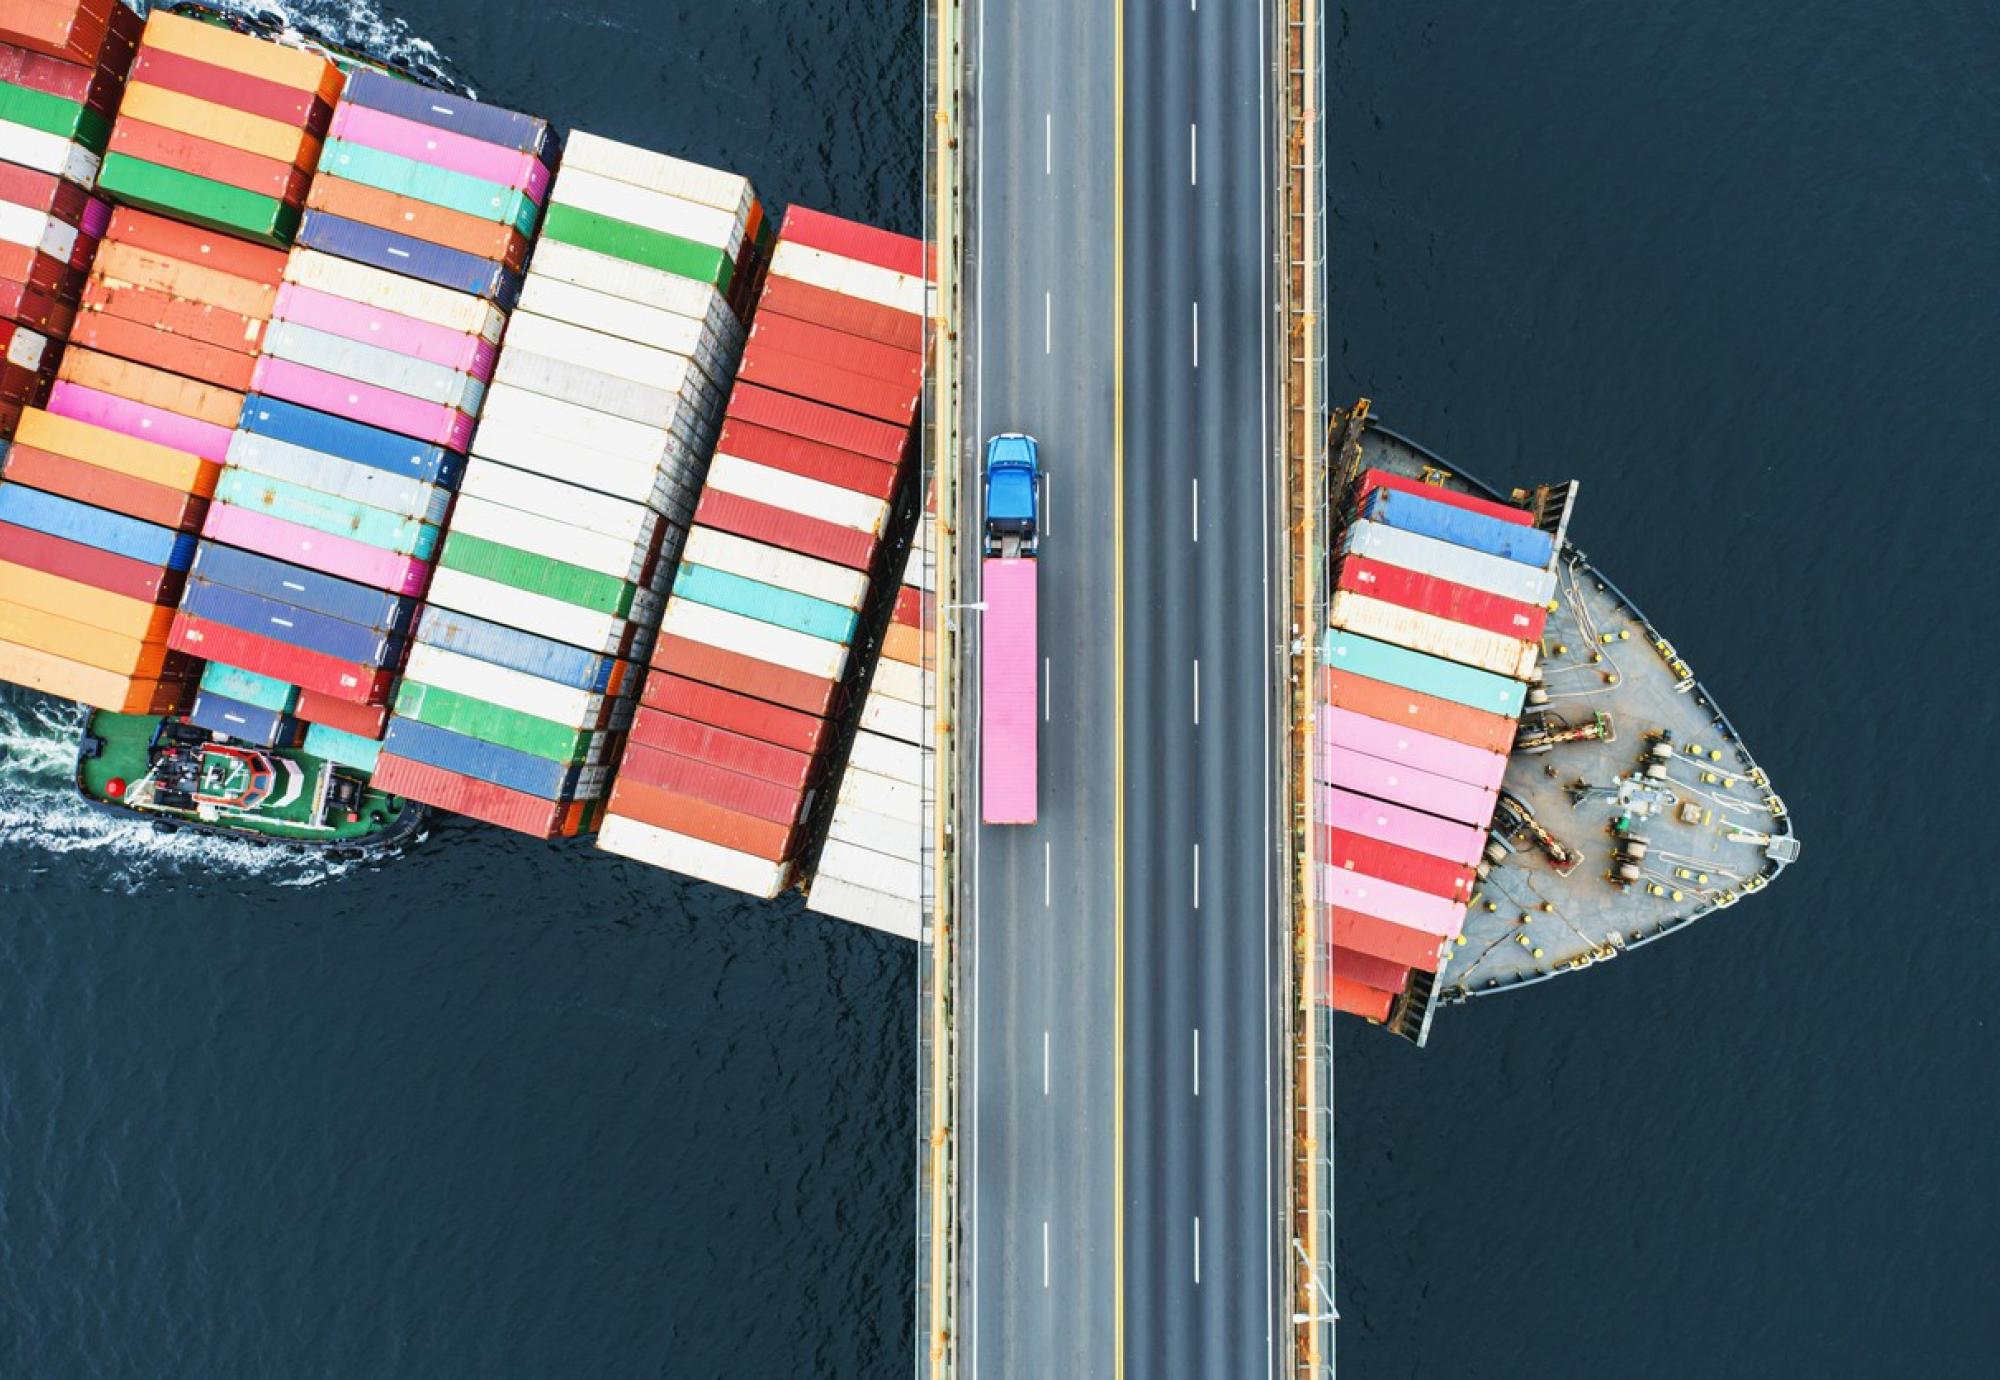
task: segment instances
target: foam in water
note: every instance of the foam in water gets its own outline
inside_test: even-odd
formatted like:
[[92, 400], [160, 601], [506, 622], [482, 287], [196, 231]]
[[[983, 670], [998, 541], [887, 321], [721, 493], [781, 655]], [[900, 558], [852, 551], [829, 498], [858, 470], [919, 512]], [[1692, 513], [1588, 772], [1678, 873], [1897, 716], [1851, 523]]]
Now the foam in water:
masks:
[[[464, 86], [453, 73], [450, 64], [431, 42], [412, 33], [406, 20], [385, 16], [372, 0], [269, 0], [260, 4], [249, 0], [206, 0], [213, 8], [262, 20], [280, 22], [287, 31], [305, 37], [316, 37], [386, 60], [400, 61], [416, 72], [456, 87]], [[477, 94], [464, 87], [468, 95]]]

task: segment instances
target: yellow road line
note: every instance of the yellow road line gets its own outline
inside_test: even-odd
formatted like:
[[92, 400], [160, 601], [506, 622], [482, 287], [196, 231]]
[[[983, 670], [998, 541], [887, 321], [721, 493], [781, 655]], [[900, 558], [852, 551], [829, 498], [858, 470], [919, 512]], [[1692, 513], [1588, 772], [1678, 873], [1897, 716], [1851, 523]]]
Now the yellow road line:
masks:
[[1124, 0], [1114, 0], [1114, 312], [1113, 335], [1114, 382], [1113, 451], [1114, 668], [1114, 1142], [1114, 1375], [1122, 1379], [1125, 1372], [1124, 1306], [1124, 1063], [1124, 756], [1123, 451], [1124, 433], [1123, 262], [1123, 195], [1124, 175], [1123, 114], [1124, 64], [1123, 56]]

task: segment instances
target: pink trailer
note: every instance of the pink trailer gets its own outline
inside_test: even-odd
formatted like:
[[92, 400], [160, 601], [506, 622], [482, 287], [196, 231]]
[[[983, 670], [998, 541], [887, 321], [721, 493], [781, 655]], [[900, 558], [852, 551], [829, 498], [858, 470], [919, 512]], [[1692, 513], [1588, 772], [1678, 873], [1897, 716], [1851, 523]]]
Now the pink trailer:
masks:
[[1504, 755], [1404, 726], [1386, 722], [1337, 707], [1321, 707], [1321, 736], [1323, 749], [1331, 751], [1336, 745], [1485, 789], [1498, 790], [1508, 761]]
[[225, 462], [233, 430], [65, 381], [56, 382], [47, 407], [49, 412], [189, 453], [219, 464]]
[[1319, 791], [1320, 823], [1468, 866], [1478, 863], [1486, 843], [1485, 829], [1454, 822], [1323, 784]]
[[468, 451], [474, 420], [462, 411], [326, 372], [271, 355], [259, 358], [253, 380], [254, 391], [462, 452]]
[[1036, 821], [1038, 788], [1038, 693], [1037, 565], [1033, 559], [986, 559], [982, 564], [982, 599], [986, 606], [982, 621], [981, 670], [981, 788], [983, 821], [989, 824], [1031, 824]]
[[1321, 867], [1322, 900], [1333, 907], [1360, 912], [1424, 934], [1448, 938], [1460, 933], [1466, 903], [1429, 894], [1394, 883], [1364, 876], [1341, 869]]
[[280, 288], [273, 317], [463, 372], [483, 383], [490, 380], [497, 361], [498, 347], [482, 337], [460, 333], [435, 323], [378, 308], [289, 282]]
[[1324, 753], [1324, 770], [1332, 784], [1466, 824], [1483, 826], [1491, 822], [1496, 792], [1370, 756], [1348, 748], [1335, 747]]
[[332, 535], [223, 502], [210, 505], [202, 530], [203, 537], [401, 595], [422, 595], [430, 575], [430, 564], [350, 539]]
[[542, 202], [552, 176], [549, 167], [530, 154], [483, 141], [367, 107], [343, 102], [336, 110], [330, 134], [347, 141], [511, 188], [524, 190], [535, 203]]

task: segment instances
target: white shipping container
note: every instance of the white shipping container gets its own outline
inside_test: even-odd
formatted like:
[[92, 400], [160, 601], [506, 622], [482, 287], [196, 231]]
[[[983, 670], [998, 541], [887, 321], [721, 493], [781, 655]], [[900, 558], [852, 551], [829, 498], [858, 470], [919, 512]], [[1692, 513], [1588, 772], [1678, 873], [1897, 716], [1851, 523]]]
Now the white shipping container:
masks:
[[922, 706], [930, 679], [919, 666], [884, 657], [877, 662], [869, 686], [869, 696], [884, 695], [909, 704]]
[[646, 346], [690, 357], [714, 386], [725, 389], [733, 377], [735, 358], [721, 337], [698, 318], [656, 308], [547, 276], [535, 275], [527, 279], [515, 309], [562, 322], [588, 326]]
[[664, 512], [670, 508], [675, 481], [651, 463], [603, 455], [593, 456], [583, 447], [554, 444], [540, 434], [521, 429], [485, 429], [474, 450], [477, 456]]
[[776, 863], [615, 814], [608, 814], [595, 840], [599, 849], [769, 900], [779, 895], [790, 882], [792, 863]]
[[870, 496], [718, 452], [710, 464], [706, 483], [713, 489], [881, 537], [889, 511], [889, 504]]
[[458, 492], [467, 497], [475, 497], [526, 513], [555, 518], [572, 526], [637, 545], [648, 544], [662, 517], [644, 505], [598, 493], [592, 490], [486, 459], [476, 458], [467, 464]]
[[864, 702], [859, 722], [862, 729], [911, 744], [922, 744], [927, 715], [920, 706], [882, 694], [871, 693]]
[[439, 526], [443, 524], [454, 496], [449, 489], [250, 432], [238, 431], [233, 435], [226, 454], [230, 466], [297, 484], [306, 488]]
[[922, 785], [923, 750], [912, 743], [889, 739], [874, 733], [856, 734], [850, 753], [849, 767], [872, 772], [916, 786]]
[[469, 374], [432, 362], [412, 357], [390, 348], [365, 343], [288, 321], [274, 319], [265, 331], [261, 353], [295, 362], [345, 379], [478, 416], [485, 385]]
[[687, 561], [807, 595], [852, 610], [860, 609], [869, 589], [866, 575], [839, 565], [710, 528], [698, 527], [690, 534], [683, 554]]
[[54, 215], [23, 204], [0, 201], [0, 240], [30, 248], [62, 260], [71, 259], [80, 232]]
[[557, 518], [534, 514], [462, 495], [452, 515], [451, 530], [627, 581], [637, 582], [647, 574], [651, 553], [647, 547], [570, 525]]
[[[532, 352], [510, 339], [498, 360], [494, 382], [519, 387], [641, 425], [672, 431], [691, 446], [703, 446], [717, 409], [701, 390], [677, 386], [687, 380], [678, 380], [675, 387], [649, 387], [555, 357]], [[687, 375], [699, 374], [689, 361], [682, 360]]]
[[[429, 603], [596, 652], [637, 656], [625, 650], [628, 633], [633, 623], [644, 625], [643, 617], [624, 618], [601, 613], [456, 570], [441, 567], [434, 572], [427, 597]], [[653, 605], [643, 606], [635, 599], [634, 614], [650, 612]]]
[[4, 354], [5, 362], [30, 371], [40, 371], [45, 361], [53, 364], [54, 358], [48, 338], [37, 332], [25, 327], [18, 327], [13, 331]]
[[874, 889], [835, 877], [822, 877], [814, 881], [807, 903], [809, 910], [877, 929], [901, 938], [919, 940], [922, 933], [921, 903], [915, 898], [892, 897]]
[[584, 454], [597, 454], [658, 466], [664, 456], [687, 454], [667, 429], [622, 418], [550, 395], [496, 380], [489, 390], [479, 429], [474, 435], [473, 454], [481, 454], [480, 442], [493, 430], [520, 430], [577, 448]]
[[837, 878], [876, 887], [888, 893], [917, 898], [921, 893], [921, 869], [917, 860], [898, 858], [844, 841], [829, 838], [821, 853], [815, 876]]
[[745, 229], [743, 216], [633, 182], [599, 174], [566, 161], [549, 194], [550, 204], [567, 206], [673, 236], [696, 244], [717, 248], [733, 259], [742, 243]]
[[660, 625], [663, 632], [788, 668], [829, 681], [839, 681], [846, 668], [847, 646], [678, 597], [670, 598]]
[[572, 131], [565, 142], [562, 171], [583, 170], [665, 192], [724, 211], [739, 219], [746, 217], [755, 198], [748, 180], [740, 175], [609, 140], [581, 130]]
[[713, 333], [731, 358], [740, 353], [746, 332], [722, 294], [715, 286], [545, 237], [538, 242], [529, 261], [528, 284], [541, 277], [572, 284], [642, 306], [700, 320]]
[[608, 709], [606, 697], [427, 644], [413, 644], [403, 675], [404, 679], [466, 696], [566, 726], [583, 727], [597, 724]]
[[1364, 596], [1349, 590], [1336, 591], [1329, 607], [1330, 626], [1521, 681], [1532, 680], [1540, 643], [1531, 643]]
[[671, 388], [693, 373], [687, 356], [642, 345], [595, 329], [518, 310], [512, 314], [504, 345], [507, 351], [518, 349], [560, 360], [587, 362], [593, 370], [652, 388]]
[[1542, 570], [1451, 543], [1364, 520], [1351, 523], [1342, 546], [1343, 553], [1363, 556], [1504, 597], [1530, 603], [1545, 603], [1553, 596], [1556, 576], [1552, 570]]
[[926, 310], [926, 285], [923, 279], [810, 247], [797, 242], [780, 240], [773, 254], [770, 267], [771, 275], [795, 280], [921, 317]]
[[64, 139], [54, 134], [10, 121], [0, 121], [0, 161], [16, 163], [72, 181], [88, 190], [94, 188], [101, 164], [99, 157], [84, 146]]
[[302, 247], [291, 250], [284, 269], [285, 281], [326, 294], [417, 319], [460, 333], [499, 344], [507, 313], [482, 298]]
[[855, 807], [838, 805], [829, 824], [828, 838], [852, 845], [857, 848], [911, 863], [920, 862], [923, 830], [919, 824], [880, 815]]
[[850, 766], [844, 770], [838, 789], [836, 808], [850, 805], [912, 824], [921, 823], [924, 814], [920, 786]]

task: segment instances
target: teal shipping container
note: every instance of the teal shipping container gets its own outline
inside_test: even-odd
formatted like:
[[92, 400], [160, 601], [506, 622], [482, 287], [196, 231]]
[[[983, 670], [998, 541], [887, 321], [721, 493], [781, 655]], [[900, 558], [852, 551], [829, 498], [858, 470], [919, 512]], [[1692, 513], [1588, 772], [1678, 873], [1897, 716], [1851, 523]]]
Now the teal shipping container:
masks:
[[498, 223], [507, 224], [524, 235], [533, 236], [541, 208], [525, 191], [332, 137], [324, 142], [317, 175], [338, 177]]
[[1325, 665], [1358, 675], [1510, 718], [1519, 717], [1527, 687], [1521, 682], [1341, 630], [1329, 629], [1325, 635], [1322, 660]]
[[322, 724], [309, 724], [304, 742], [304, 750], [311, 754], [364, 772], [373, 773], [383, 744]]
[[429, 561], [436, 551], [440, 530], [434, 525], [295, 485], [290, 482], [232, 467], [224, 470], [217, 485], [216, 500], [421, 561]]
[[689, 600], [847, 646], [854, 640], [858, 616], [856, 612], [829, 602], [708, 567], [683, 564], [675, 577], [673, 593]]
[[201, 682], [202, 690], [230, 699], [282, 714], [290, 714], [296, 707], [301, 692], [298, 687], [277, 679], [217, 662], [208, 662], [204, 669]]

